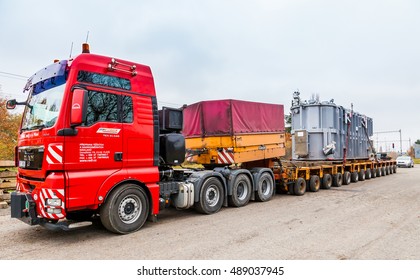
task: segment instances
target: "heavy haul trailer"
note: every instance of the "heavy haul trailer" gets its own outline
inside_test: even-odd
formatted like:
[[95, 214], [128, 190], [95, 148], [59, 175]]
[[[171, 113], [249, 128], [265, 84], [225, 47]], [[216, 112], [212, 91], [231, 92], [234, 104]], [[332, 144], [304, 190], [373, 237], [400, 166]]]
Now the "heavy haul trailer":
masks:
[[398, 171], [395, 160], [380, 161], [368, 160], [350, 161], [346, 163], [340, 162], [287, 161], [281, 160], [282, 172], [278, 186], [279, 190], [288, 192], [295, 195], [303, 195], [306, 191], [317, 192], [320, 188], [329, 189], [332, 187], [340, 187], [351, 183], [370, 179], [395, 173]]
[[[209, 162], [211, 168], [204, 170], [177, 168], [185, 159], [185, 139], [181, 133], [183, 117], [181, 109], [158, 108], [153, 77], [150, 67], [136, 63], [90, 53], [86, 44], [83, 53], [71, 59], [58, 61], [42, 69], [29, 78], [24, 90], [29, 95], [26, 102], [7, 101], [7, 107], [12, 110], [17, 104], [25, 106], [16, 149], [17, 185], [11, 199], [11, 216], [31, 225], [40, 225], [53, 230], [60, 229], [67, 230], [97, 216], [109, 231], [124, 234], [139, 230], [148, 218], [154, 222], [162, 209], [171, 206], [181, 209], [194, 208], [205, 214], [213, 214], [226, 205], [243, 206], [251, 199], [268, 201], [274, 193], [274, 172], [269, 166], [269, 158], [284, 156], [283, 117], [283, 105], [260, 105], [259, 112], [251, 111], [256, 108], [241, 102], [233, 102], [233, 112], [240, 115], [228, 115], [234, 120], [231, 132], [235, 133], [239, 130], [244, 133], [234, 138], [220, 138], [230, 154], [229, 148], [239, 149], [240, 153], [234, 153], [234, 159], [248, 161], [255, 156], [254, 166], [237, 169], [226, 168], [227, 162], [222, 165], [210, 155]], [[224, 129], [226, 119], [218, 117], [214, 120]], [[251, 136], [255, 132], [262, 137]]]

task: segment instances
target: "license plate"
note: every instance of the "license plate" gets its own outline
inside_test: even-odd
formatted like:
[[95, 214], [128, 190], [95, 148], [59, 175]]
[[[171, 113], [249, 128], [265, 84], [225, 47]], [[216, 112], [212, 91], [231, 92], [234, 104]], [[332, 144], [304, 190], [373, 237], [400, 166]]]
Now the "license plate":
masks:
[[26, 166], [26, 162], [24, 161], [19, 161], [19, 167], [21, 168], [25, 168]]

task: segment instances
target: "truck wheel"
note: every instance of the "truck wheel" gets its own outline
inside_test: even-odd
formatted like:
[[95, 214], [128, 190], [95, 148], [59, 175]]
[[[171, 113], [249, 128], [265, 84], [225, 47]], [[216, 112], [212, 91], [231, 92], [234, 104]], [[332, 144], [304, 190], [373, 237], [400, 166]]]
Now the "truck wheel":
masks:
[[144, 225], [149, 213], [149, 200], [144, 190], [138, 186], [133, 184], [127, 184], [119, 187], [111, 192], [105, 203], [100, 207], [100, 219], [105, 228], [116, 233], [125, 234], [139, 230]]
[[358, 180], [360, 181], [364, 181], [365, 179], [365, 170], [361, 169], [358, 174]]
[[386, 175], [390, 175], [392, 173], [389, 166], [386, 166]]
[[233, 183], [232, 190], [232, 194], [229, 198], [229, 205], [237, 207], [240, 207], [245, 205], [249, 202], [251, 195], [251, 182], [249, 178], [244, 174], [239, 174], [235, 179]]
[[200, 191], [199, 202], [195, 203], [195, 208], [200, 212], [204, 214], [212, 214], [218, 212], [221, 208], [223, 203], [224, 195], [224, 189], [222, 183], [218, 179], [214, 177], [210, 177], [204, 182]]
[[259, 201], [264, 202], [269, 200], [273, 197], [274, 191], [274, 182], [272, 177], [269, 173], [265, 172], [260, 176], [260, 177], [257, 183], [257, 185], [256, 200]]
[[315, 175], [313, 175], [310, 177], [309, 186], [309, 190], [312, 192], [318, 192], [320, 188], [321, 183], [320, 180], [319, 176]]
[[382, 176], [386, 176], [387, 175], [386, 172], [385, 167], [381, 167], [381, 172]]
[[376, 170], [376, 177], [381, 177], [381, 175], [384, 175], [380, 173], [383, 173], [380, 171], [382, 171], [380, 167], [379, 166]]
[[371, 178], [376, 178], [377, 174], [377, 169], [373, 168], [371, 172]]
[[349, 171], [345, 171], [344, 173], [343, 180], [343, 185], [349, 185], [351, 182], [351, 173]]
[[371, 179], [371, 169], [369, 168], [367, 168], [365, 174], [365, 179]]
[[323, 178], [322, 179], [322, 188], [325, 189], [330, 189], [332, 185], [332, 176], [329, 174], [324, 174]]
[[298, 196], [304, 195], [304, 194], [306, 191], [306, 182], [304, 178], [298, 178], [294, 185], [294, 194]]
[[359, 176], [358, 177], [358, 173], [359, 172], [355, 171], [351, 173], [351, 182], [358, 182]]
[[333, 176], [333, 186], [337, 187], [341, 187], [343, 182], [343, 175], [342, 173], [338, 173]]
[[393, 172], [396, 173], [397, 173], [397, 167], [395, 164], [393, 167]]

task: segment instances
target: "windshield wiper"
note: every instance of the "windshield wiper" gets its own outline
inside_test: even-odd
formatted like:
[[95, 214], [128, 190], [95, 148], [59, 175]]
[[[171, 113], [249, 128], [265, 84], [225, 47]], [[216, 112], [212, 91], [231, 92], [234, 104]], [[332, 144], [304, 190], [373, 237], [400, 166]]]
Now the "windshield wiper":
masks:
[[47, 126], [44, 124], [40, 124], [42, 125], [37, 125], [29, 127], [22, 128], [21, 130], [24, 131], [29, 130], [33, 130], [37, 129], [41, 130]]

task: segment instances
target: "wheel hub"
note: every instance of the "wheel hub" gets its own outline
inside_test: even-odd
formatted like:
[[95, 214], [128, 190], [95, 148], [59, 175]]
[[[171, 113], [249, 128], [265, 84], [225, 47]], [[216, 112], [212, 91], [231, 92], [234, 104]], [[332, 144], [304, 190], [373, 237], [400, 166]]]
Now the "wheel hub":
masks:
[[141, 213], [142, 209], [140, 201], [138, 197], [130, 196], [126, 196], [128, 197], [123, 198], [120, 203], [118, 209], [118, 214], [122, 222], [129, 224], [133, 223], [137, 220]]

